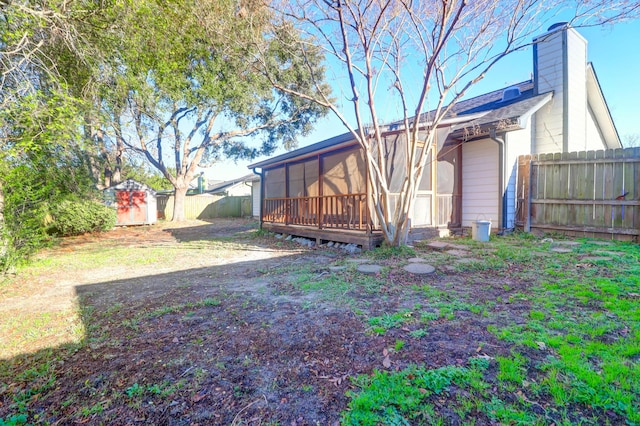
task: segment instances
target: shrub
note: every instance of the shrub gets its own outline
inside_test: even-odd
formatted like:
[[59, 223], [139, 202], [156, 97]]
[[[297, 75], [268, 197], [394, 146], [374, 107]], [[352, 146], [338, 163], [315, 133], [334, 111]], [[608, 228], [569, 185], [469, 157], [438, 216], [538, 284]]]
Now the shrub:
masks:
[[51, 233], [61, 236], [65, 236], [78, 235], [89, 232], [105, 231], [110, 229], [116, 224], [116, 213], [113, 209], [95, 201], [70, 198], [62, 201], [51, 208], [51, 223], [49, 229]]

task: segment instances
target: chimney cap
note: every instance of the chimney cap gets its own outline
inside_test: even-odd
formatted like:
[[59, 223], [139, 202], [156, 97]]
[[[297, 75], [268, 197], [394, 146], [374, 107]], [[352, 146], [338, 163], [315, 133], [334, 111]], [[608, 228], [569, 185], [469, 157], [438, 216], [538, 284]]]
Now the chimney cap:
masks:
[[565, 27], [565, 28], [569, 27], [569, 23], [565, 21], [566, 22], [558, 22], [551, 25], [547, 30], [548, 31], [552, 31], [559, 28]]

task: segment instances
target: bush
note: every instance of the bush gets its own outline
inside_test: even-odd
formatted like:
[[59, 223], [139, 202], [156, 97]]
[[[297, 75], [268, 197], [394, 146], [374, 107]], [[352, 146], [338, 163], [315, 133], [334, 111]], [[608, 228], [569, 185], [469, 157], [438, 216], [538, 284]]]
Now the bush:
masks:
[[61, 236], [65, 236], [78, 235], [89, 232], [105, 231], [114, 227], [116, 222], [116, 214], [115, 210], [95, 201], [77, 199], [76, 198], [63, 200], [51, 208], [51, 223], [49, 229], [51, 233]]

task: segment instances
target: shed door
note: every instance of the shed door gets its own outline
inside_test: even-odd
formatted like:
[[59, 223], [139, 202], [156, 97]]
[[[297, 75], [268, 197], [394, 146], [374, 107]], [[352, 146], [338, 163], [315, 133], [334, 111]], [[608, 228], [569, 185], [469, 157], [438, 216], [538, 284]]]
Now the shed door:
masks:
[[116, 191], [117, 213], [117, 224], [125, 224], [144, 223], [146, 222], [147, 212], [146, 200], [144, 191]]
[[145, 195], [145, 191], [131, 191], [131, 217], [133, 223], [145, 223], [147, 216], [147, 207]]

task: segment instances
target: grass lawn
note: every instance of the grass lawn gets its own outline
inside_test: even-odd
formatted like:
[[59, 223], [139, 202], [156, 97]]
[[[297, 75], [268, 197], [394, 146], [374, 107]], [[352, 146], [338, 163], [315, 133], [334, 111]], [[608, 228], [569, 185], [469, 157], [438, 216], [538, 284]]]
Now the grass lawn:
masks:
[[[216, 224], [200, 223], [179, 230], [160, 227], [133, 228], [71, 244], [52, 251], [1, 284], [0, 321], [0, 424], [87, 424], [418, 425], [447, 424], [456, 425], [574, 425], [640, 425], [640, 248], [637, 244], [576, 239], [569, 242], [518, 234], [479, 243], [466, 238], [449, 239], [449, 247], [433, 248], [425, 242], [403, 249], [381, 248], [355, 257], [331, 248], [304, 249], [294, 243], [255, 231], [254, 223], [221, 222]], [[413, 275], [402, 267], [421, 260], [437, 268], [432, 275]], [[383, 266], [378, 274], [363, 274], [356, 269], [363, 262]]]

